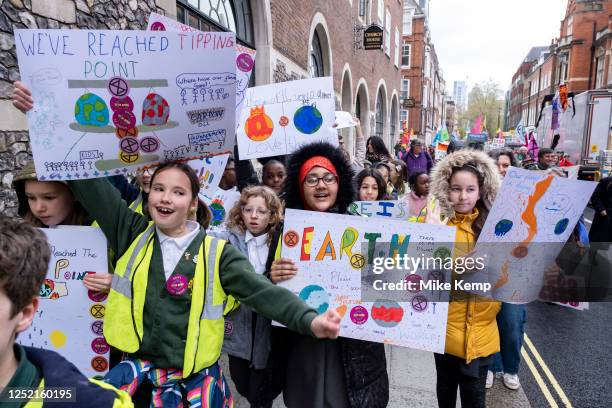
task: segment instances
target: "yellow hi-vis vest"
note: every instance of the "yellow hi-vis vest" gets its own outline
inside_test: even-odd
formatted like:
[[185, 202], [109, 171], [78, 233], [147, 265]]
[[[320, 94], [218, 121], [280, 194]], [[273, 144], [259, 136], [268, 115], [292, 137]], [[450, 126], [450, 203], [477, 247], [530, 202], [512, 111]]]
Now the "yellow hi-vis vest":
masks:
[[137, 197], [129, 206], [130, 209], [135, 212], [142, 215], [143, 214], [143, 192], [141, 191], [138, 195]]
[[[219, 262], [226, 241], [206, 236], [198, 252], [193, 283], [188, 327], [184, 353], [183, 376], [185, 378], [214, 364], [219, 358], [224, 335], [224, 308], [228, 297], [222, 287], [219, 274]], [[118, 261], [107, 302], [104, 329], [104, 336], [109, 344], [127, 353], [136, 353], [141, 346], [144, 328], [143, 316], [149, 269], [153, 251], [154, 223], [150, 222], [149, 227], [134, 240], [128, 249]]]

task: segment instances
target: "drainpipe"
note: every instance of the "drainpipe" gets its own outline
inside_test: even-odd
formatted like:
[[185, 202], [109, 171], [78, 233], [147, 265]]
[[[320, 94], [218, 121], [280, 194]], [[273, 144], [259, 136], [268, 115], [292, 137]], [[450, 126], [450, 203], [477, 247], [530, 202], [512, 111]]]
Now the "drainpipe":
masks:
[[592, 37], [591, 52], [589, 70], [588, 88], [586, 89], [590, 90], [591, 88], [592, 82], [593, 62], [595, 53], [596, 31], [596, 21], [593, 21]]

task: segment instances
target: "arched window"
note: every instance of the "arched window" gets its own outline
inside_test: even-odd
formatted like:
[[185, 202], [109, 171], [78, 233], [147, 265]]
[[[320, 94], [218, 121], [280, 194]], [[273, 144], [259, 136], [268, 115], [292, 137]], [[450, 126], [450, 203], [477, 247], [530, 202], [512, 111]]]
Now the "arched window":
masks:
[[376, 123], [375, 132], [376, 136], [383, 138], [384, 124], [384, 97], [382, 87], [380, 87], [378, 93], [376, 105]]
[[238, 42], [254, 49], [252, 16], [250, 4], [250, 0], [177, 0], [177, 21], [195, 28], [202, 31], [230, 31], [235, 32]]
[[315, 30], [313, 37], [311, 46], [310, 59], [310, 66], [309, 68], [311, 77], [321, 77], [325, 76], [324, 70], [323, 55], [321, 45], [321, 43], [318, 32]]
[[398, 114], [398, 109], [397, 98], [394, 97], [392, 100], [391, 111], [390, 134], [391, 140], [391, 145], [394, 145], [394, 141], [399, 136], [395, 133], [397, 132]]

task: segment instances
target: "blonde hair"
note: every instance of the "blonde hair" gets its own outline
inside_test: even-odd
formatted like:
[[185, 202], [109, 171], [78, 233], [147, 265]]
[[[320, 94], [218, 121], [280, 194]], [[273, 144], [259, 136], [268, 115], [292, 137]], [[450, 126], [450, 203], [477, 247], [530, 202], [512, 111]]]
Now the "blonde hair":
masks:
[[271, 242], [272, 238], [283, 219], [283, 205], [280, 199], [272, 189], [266, 186], [250, 186], [243, 189], [239, 200], [229, 212], [227, 224], [230, 228], [236, 229], [245, 234], [247, 229], [242, 216], [242, 209], [247, 203], [250, 198], [255, 197], [261, 197], [263, 198], [270, 213], [269, 227], [268, 232], [268, 244]]

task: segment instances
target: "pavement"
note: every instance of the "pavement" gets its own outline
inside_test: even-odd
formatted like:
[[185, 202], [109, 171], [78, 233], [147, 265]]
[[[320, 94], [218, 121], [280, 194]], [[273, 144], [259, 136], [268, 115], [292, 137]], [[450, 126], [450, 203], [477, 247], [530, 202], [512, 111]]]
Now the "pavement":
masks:
[[[390, 397], [388, 408], [429, 408], [437, 406], [435, 387], [436, 381], [436, 374], [433, 353], [406, 348], [391, 346], [386, 346], [387, 368], [390, 381]], [[530, 408], [531, 406], [522, 388], [517, 391], [508, 390], [502, 383], [501, 379], [497, 379], [492, 389], [487, 391], [487, 407], [496, 408]], [[226, 356], [222, 356], [221, 364], [235, 399], [235, 408], [249, 408], [248, 402], [237, 393], [229, 375]], [[286, 408], [280, 396], [274, 403], [273, 408]], [[457, 407], [461, 406], [459, 401]]]

